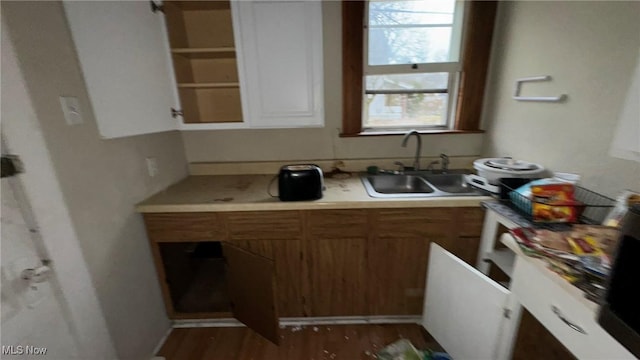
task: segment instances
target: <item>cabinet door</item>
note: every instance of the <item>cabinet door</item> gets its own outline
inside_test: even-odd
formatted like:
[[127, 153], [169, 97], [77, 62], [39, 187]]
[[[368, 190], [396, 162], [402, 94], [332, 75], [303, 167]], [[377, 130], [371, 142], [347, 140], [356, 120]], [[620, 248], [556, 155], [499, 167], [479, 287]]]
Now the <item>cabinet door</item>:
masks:
[[229, 241], [238, 246], [253, 253], [266, 257], [275, 261], [275, 268], [278, 285], [277, 298], [281, 316], [294, 317], [304, 316], [302, 291], [301, 287], [302, 279], [302, 237], [303, 233], [301, 217], [299, 211], [275, 211], [263, 212], [234, 212], [225, 214], [226, 222], [228, 227]]
[[307, 213], [308, 240], [306, 246], [308, 277], [307, 291], [309, 298], [311, 316], [337, 316], [368, 315], [367, 296], [366, 258], [367, 254], [367, 213], [363, 210], [328, 210], [326, 211], [311, 211]]
[[495, 283], [477, 270], [436, 244], [431, 244], [423, 320], [422, 324], [436, 340], [455, 359], [497, 359], [504, 322], [504, 309], [508, 308], [509, 291]]
[[137, 1], [64, 1], [64, 6], [70, 29], [73, 38], [100, 134], [104, 138], [112, 138], [175, 130], [176, 122], [171, 116], [171, 109], [177, 102], [173, 88], [173, 82], [163, 16], [151, 11], [149, 2]]
[[265, 128], [310, 127], [323, 125], [323, 85], [322, 26], [322, 1], [238, 1], [232, 2], [238, 59], [238, 65], [244, 117], [252, 128]]
[[233, 241], [233, 244], [257, 255], [263, 256], [274, 261], [276, 281], [278, 285], [276, 292], [276, 299], [279, 315], [283, 317], [301, 317], [305, 316], [303, 305], [303, 297], [301, 288], [302, 276], [302, 260], [301, 256], [302, 248], [302, 241], [295, 239], [288, 240], [263, 240]]
[[368, 253], [368, 297], [369, 315], [420, 315], [422, 312], [426, 271], [430, 241], [425, 238], [384, 238], [372, 238], [367, 247]]
[[452, 230], [452, 209], [442, 208], [431, 208], [413, 209], [381, 209], [372, 211], [372, 222], [371, 231], [373, 235], [369, 239], [367, 248], [368, 254], [368, 303], [370, 314], [375, 315], [419, 315], [422, 311], [425, 290], [424, 286], [429, 253], [430, 242], [448, 243]]
[[275, 292], [276, 286], [274, 261], [247, 251], [228, 243], [223, 243], [223, 250], [227, 265], [227, 279], [229, 294], [232, 304], [232, 310], [234, 317], [273, 343], [278, 344], [280, 339], [279, 334], [278, 312], [276, 306], [276, 297]]

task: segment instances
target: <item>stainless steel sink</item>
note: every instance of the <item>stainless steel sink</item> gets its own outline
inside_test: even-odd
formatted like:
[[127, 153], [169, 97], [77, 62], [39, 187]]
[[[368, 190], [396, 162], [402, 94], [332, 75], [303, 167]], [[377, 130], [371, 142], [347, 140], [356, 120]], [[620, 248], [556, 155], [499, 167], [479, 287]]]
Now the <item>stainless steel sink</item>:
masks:
[[445, 174], [419, 173], [421, 174], [406, 174], [394, 175], [390, 174], [378, 175], [363, 175], [361, 178], [367, 192], [371, 197], [384, 198], [434, 197], [467, 196], [480, 196], [482, 194], [467, 184], [463, 173]]
[[427, 194], [432, 193], [435, 191], [423, 178], [413, 175], [371, 175], [363, 177], [363, 181], [368, 191], [371, 190], [377, 195], [382, 194], [386, 195], [391, 194]]
[[427, 182], [441, 191], [449, 193], [462, 194], [473, 194], [477, 191], [466, 182], [465, 175], [461, 174], [438, 174], [436, 175], [426, 175], [423, 177]]

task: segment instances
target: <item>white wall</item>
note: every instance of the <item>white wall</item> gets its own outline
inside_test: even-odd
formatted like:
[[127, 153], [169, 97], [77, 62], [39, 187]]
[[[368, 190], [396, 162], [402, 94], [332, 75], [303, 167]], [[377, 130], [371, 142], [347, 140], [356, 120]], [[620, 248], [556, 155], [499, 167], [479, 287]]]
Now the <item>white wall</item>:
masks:
[[[2, 10], [25, 80], [71, 220], [98, 296], [99, 302], [119, 358], [126, 359], [147, 358], [169, 327], [141, 216], [134, 212], [134, 204], [186, 176], [186, 163], [180, 133], [172, 132], [102, 141], [99, 135], [62, 7], [61, 2], [10, 2], [2, 1]], [[60, 95], [78, 96], [85, 121], [84, 125], [66, 126], [58, 99]], [[144, 159], [149, 156], [157, 157], [160, 173], [155, 179], [148, 177]]]
[[[510, 1], [500, 3], [491, 72], [483, 121], [487, 130], [483, 152], [487, 156], [507, 156], [539, 163], [554, 171], [576, 172], [582, 175], [584, 187], [615, 197], [623, 189], [640, 190], [640, 163], [609, 157], [608, 151], [634, 67], [640, 44], [640, 2], [600, 1], [596, 2], [560, 1], [550, 2]], [[515, 78], [550, 74], [554, 79], [547, 83], [525, 84], [522, 95], [554, 96], [564, 93], [568, 94], [568, 102], [560, 104], [519, 102], [511, 99]]]
[[[342, 122], [342, 68], [341, 1], [323, 1], [324, 72], [325, 80], [325, 127], [313, 129], [234, 130], [198, 131], [184, 131], [183, 136], [188, 162], [221, 162], [244, 161], [297, 160], [387, 158], [411, 158], [415, 151], [413, 145], [406, 148], [400, 146], [402, 136], [382, 136], [362, 138], [342, 138], [338, 136]], [[483, 134], [466, 134], [464, 135], [433, 135], [423, 136], [423, 156], [437, 156], [443, 152], [451, 156], [470, 156], [479, 155], [481, 150]]]
[[[2, 315], [2, 345], [25, 343], [47, 347], [47, 358], [83, 359], [91, 356], [96, 359], [110, 360], [115, 358], [115, 349], [83, 256], [57, 179], [44, 140], [16, 55], [3, 18], [2, 23], [1, 64], [1, 85], [2, 153], [18, 154], [26, 170], [14, 178], [2, 180]], [[26, 307], [26, 299], [9, 295], [17, 289], [5, 277], [7, 269], [11, 274], [12, 261], [22, 261], [24, 255], [52, 260], [53, 274], [49, 281], [38, 288], [45, 297], [43, 301], [33, 308]], [[5, 206], [7, 191], [11, 197], [17, 194], [22, 212], [14, 215]], [[6, 217], [14, 221], [17, 214], [19, 221], [12, 224], [5, 224]], [[12, 310], [16, 311], [9, 319], [4, 315]], [[37, 233], [30, 232], [25, 224], [31, 229], [38, 229]], [[22, 230], [27, 234], [20, 237]]]

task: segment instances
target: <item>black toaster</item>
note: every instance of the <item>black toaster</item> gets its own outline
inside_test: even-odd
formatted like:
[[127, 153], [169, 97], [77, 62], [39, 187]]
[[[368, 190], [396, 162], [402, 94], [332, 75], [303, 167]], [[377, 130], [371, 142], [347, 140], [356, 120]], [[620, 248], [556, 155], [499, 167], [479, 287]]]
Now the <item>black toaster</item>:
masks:
[[322, 198], [323, 185], [323, 174], [321, 169], [317, 165], [309, 164], [300, 164], [296, 165], [286, 165], [280, 168], [278, 180], [279, 197], [281, 201], [295, 201], [314, 200]]

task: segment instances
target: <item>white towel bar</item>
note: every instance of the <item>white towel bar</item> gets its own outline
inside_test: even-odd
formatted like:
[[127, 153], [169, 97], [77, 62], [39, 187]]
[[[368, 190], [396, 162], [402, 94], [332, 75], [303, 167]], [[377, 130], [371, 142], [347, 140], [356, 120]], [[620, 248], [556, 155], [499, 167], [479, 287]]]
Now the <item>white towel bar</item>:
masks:
[[552, 79], [550, 75], [546, 75], [544, 76], [531, 77], [521, 78], [516, 80], [514, 90], [513, 99], [520, 101], [550, 102], [559, 102], [564, 101], [567, 97], [566, 93], [559, 96], [551, 97], [539, 97], [541, 96], [532, 97], [520, 96], [521, 87], [524, 82], [546, 81], [550, 81]]

